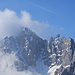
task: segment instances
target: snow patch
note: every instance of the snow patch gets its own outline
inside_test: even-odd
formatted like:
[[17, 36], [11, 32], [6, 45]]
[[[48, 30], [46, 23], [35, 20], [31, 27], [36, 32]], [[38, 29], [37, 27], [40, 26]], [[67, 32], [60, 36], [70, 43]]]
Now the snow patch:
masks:
[[50, 67], [49, 71], [48, 69], [48, 74], [50, 75], [54, 75], [57, 68], [58, 69], [59, 69], [61, 65], [56, 65], [52, 67]]

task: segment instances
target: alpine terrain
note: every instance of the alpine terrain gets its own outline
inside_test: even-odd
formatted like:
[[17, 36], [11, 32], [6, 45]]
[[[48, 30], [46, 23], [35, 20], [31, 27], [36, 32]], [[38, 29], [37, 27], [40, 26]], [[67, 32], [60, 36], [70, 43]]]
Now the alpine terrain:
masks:
[[[14, 63], [16, 70], [21, 72], [25, 70], [28, 70], [33, 72], [33, 71], [40, 74], [41, 75], [75, 75], [75, 43], [73, 39], [71, 38], [66, 39], [65, 37], [60, 37], [59, 33], [56, 37], [50, 37], [50, 40], [43, 39], [41, 38], [29, 29], [27, 28], [23, 28], [21, 31], [21, 32], [14, 36], [9, 36], [11, 37], [6, 36], [5, 38], [0, 41], [0, 52], [3, 51], [1, 52], [5, 53], [2, 55], [7, 54], [7, 55], [12, 53], [14, 54], [15, 52], [15, 56], [16, 56], [18, 60], [19, 61], [15, 60]], [[13, 67], [13, 64], [12, 66], [10, 62], [11, 67]], [[1, 57], [1, 53], [0, 54], [0, 58]], [[1, 64], [0, 67], [2, 67]]]

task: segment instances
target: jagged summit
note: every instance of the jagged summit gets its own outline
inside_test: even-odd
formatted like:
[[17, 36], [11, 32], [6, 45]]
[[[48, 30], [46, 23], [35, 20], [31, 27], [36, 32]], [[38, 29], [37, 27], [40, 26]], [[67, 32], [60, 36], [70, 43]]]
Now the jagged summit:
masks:
[[[73, 39], [71, 38], [70, 38], [66, 40], [66, 38], [64, 37], [60, 37], [59, 33], [56, 37], [51, 37], [50, 40], [44, 40], [37, 35], [29, 29], [27, 28], [23, 28], [19, 34], [15, 36], [5, 37], [0, 43], [0, 49], [4, 51], [6, 53], [8, 53], [15, 52], [17, 57], [18, 57], [18, 59], [23, 63], [20, 63], [16, 64], [20, 67], [16, 68], [21, 71], [27, 69], [31, 69], [31, 68], [38, 72], [39, 73], [41, 73], [43, 75], [74, 75], [75, 73], [75, 64], [74, 66], [75, 60], [75, 43]], [[73, 70], [71, 71], [70, 69], [72, 68]]]

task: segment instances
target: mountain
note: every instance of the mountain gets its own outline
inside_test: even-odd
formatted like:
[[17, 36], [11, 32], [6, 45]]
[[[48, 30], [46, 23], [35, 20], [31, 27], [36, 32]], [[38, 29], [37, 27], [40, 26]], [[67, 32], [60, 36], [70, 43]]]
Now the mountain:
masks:
[[16, 60], [15, 62], [15, 66], [18, 71], [30, 70], [33, 71], [33, 70], [41, 74], [42, 75], [75, 75], [75, 43], [73, 39], [71, 38], [66, 39], [65, 37], [60, 37], [59, 33], [56, 37], [50, 37], [50, 40], [46, 40], [45, 38], [45, 40], [36, 35], [36, 34], [29, 29], [27, 28], [23, 28], [20, 33], [19, 33], [15, 36], [9, 36], [11, 37], [6, 36], [5, 38], [0, 41], [0, 50], [4, 51], [4, 53], [9, 53], [9, 54], [13, 52], [17, 55], [15, 56], [19, 59], [18, 63]]

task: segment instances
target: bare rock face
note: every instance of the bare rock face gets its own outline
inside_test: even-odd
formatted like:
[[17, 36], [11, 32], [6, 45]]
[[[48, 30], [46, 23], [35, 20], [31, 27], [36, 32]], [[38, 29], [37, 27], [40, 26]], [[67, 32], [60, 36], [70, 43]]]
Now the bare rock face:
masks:
[[[53, 39], [55, 40], [51, 39], [54, 40], [50, 42], [51, 58], [52, 60], [52, 66], [59, 65], [61, 65], [61, 67], [55, 71], [55, 75], [59, 75], [57, 74], [62, 75], [73, 75], [73, 74], [70, 74], [70, 69], [72, 69], [73, 67], [73, 69], [72, 73], [74, 72], [74, 63], [75, 59], [74, 61], [75, 55], [75, 51], [74, 53], [75, 49], [75, 44], [72, 38], [69, 38], [67, 41], [65, 38], [61, 38], [57, 37], [55, 38]], [[68, 73], [67, 74], [65, 73], [68, 69]], [[54, 64], [53, 65], [53, 63], [54, 63]], [[73, 65], [72, 66], [72, 64], [73, 64]], [[72, 67], [72, 68], [71, 68], [71, 67]]]
[[36, 63], [36, 61], [39, 57], [41, 50], [42, 49], [44, 48], [44, 40], [39, 37], [33, 32], [27, 28], [24, 28], [18, 35], [14, 37], [15, 36], [6, 37], [4, 38], [2, 47], [1, 48], [6, 52], [11, 53], [12, 51], [16, 52], [16, 54], [22, 62], [26, 63], [31, 66], [35, 65]]
[[57, 65], [61, 65], [60, 66], [57, 70], [56, 68], [54, 75], [75, 75], [75, 44], [73, 39], [72, 38], [68, 38], [68, 39], [67, 41], [65, 37], [63, 37], [61, 38], [59, 34], [55, 37], [51, 37], [49, 41], [45, 40], [44, 40], [38, 36], [33, 32], [27, 28], [23, 28], [23, 29], [20, 33], [15, 36], [6, 37], [2, 40], [0, 42], [0, 49], [7, 53], [15, 52], [17, 57], [18, 57], [21, 62], [22, 60], [22, 63], [17, 62], [17, 63], [14, 64], [22, 66], [18, 68], [21, 68], [21, 70], [27, 69], [28, 66], [35, 67], [36, 67], [36, 63], [41, 57], [41, 59], [45, 65], [52, 68], [53, 67]]

